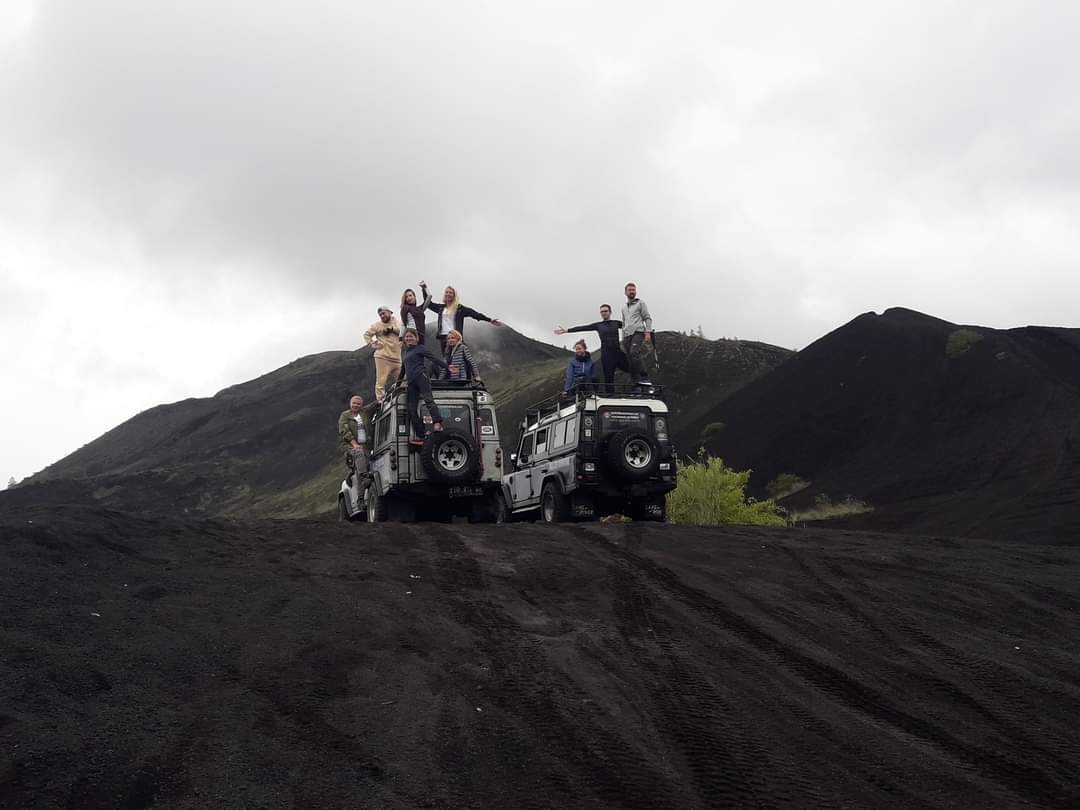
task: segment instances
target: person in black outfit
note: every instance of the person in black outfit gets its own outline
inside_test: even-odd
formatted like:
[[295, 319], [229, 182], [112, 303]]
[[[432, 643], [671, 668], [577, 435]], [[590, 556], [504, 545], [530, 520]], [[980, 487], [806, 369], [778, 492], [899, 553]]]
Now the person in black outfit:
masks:
[[618, 320], [611, 320], [612, 308], [607, 304], [603, 304], [600, 309], [601, 320], [593, 323], [569, 328], [558, 327], [553, 331], [557, 336], [568, 333], [593, 331], [598, 333], [601, 341], [601, 360], [604, 377], [604, 393], [610, 395], [613, 391], [614, 374], [617, 369], [629, 373], [631, 369], [627, 358], [620, 345], [619, 333], [623, 323]]
[[436, 333], [444, 354], [446, 347], [446, 339], [451, 330], [455, 330], [463, 334], [464, 321], [466, 317], [489, 322], [496, 326], [503, 326], [502, 322], [497, 319], [493, 319], [478, 311], [462, 304], [455, 288], [449, 285], [445, 290], [443, 303], [436, 303], [432, 301], [425, 285], [421, 282], [427, 308], [438, 314], [438, 320]]
[[435, 431], [442, 431], [442, 417], [434, 399], [427, 370], [426, 362], [451, 372], [457, 371], [457, 366], [449, 366], [419, 342], [416, 329], [407, 328], [403, 337], [406, 349], [399, 380], [404, 378], [407, 382], [407, 393], [406, 397], [408, 418], [413, 430], [414, 437], [409, 444], [422, 445], [427, 432], [419, 413], [419, 402], [422, 397], [428, 408]]

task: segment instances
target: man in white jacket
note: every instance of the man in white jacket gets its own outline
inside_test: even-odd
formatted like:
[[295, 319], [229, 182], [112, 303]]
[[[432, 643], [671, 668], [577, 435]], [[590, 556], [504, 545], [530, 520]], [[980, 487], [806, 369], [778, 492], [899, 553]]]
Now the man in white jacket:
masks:
[[636, 384], [643, 380], [647, 380], [648, 375], [643, 366], [641, 355], [642, 343], [651, 343], [653, 339], [653, 330], [652, 319], [647, 306], [637, 295], [636, 283], [626, 283], [624, 290], [627, 300], [622, 309], [622, 328], [623, 332], [622, 347], [628, 361], [632, 383]]

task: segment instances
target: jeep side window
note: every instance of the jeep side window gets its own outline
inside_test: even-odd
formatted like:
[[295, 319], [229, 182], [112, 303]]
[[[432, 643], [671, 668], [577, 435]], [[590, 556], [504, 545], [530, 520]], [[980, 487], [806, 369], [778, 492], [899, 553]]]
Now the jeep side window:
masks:
[[548, 430], [546, 427], [545, 429], [537, 431], [536, 436], [535, 452], [537, 456], [545, 455], [547, 448], [547, 440]]
[[375, 436], [375, 446], [380, 447], [385, 444], [389, 437], [389, 427], [391, 421], [388, 412], [378, 419], [376, 423]]
[[526, 463], [532, 454], [534, 440], [535, 434], [529, 433], [524, 436], [521, 442], [517, 460], [519, 464]]

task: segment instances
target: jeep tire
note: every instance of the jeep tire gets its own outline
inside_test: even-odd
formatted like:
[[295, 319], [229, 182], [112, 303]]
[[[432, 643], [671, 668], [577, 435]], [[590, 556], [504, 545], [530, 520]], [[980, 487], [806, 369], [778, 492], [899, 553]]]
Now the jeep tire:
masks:
[[568, 502], [557, 483], [553, 480], [545, 483], [542, 490], [540, 508], [540, 516], [542, 521], [546, 523], [557, 523], [566, 522], [569, 518]]
[[606, 455], [612, 475], [623, 480], [636, 481], [647, 479], [656, 471], [659, 460], [659, 447], [653, 438], [640, 430], [628, 429], [614, 434], [609, 440]]
[[420, 449], [421, 462], [427, 477], [434, 482], [449, 484], [460, 484], [471, 483], [479, 477], [480, 469], [480, 450], [475, 440], [466, 432], [454, 429], [445, 429], [441, 431], [431, 431]]
[[376, 490], [376, 486], [373, 481], [365, 493], [367, 521], [370, 523], [381, 523], [387, 521], [386, 502], [384, 497], [379, 495]]

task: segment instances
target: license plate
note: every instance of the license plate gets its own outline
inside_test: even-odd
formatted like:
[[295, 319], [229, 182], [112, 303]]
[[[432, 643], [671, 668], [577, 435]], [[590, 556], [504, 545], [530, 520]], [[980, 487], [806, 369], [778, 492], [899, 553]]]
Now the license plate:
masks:
[[482, 490], [480, 487], [472, 486], [459, 486], [457, 487], [450, 487], [448, 493], [450, 498], [478, 496], [482, 494]]

